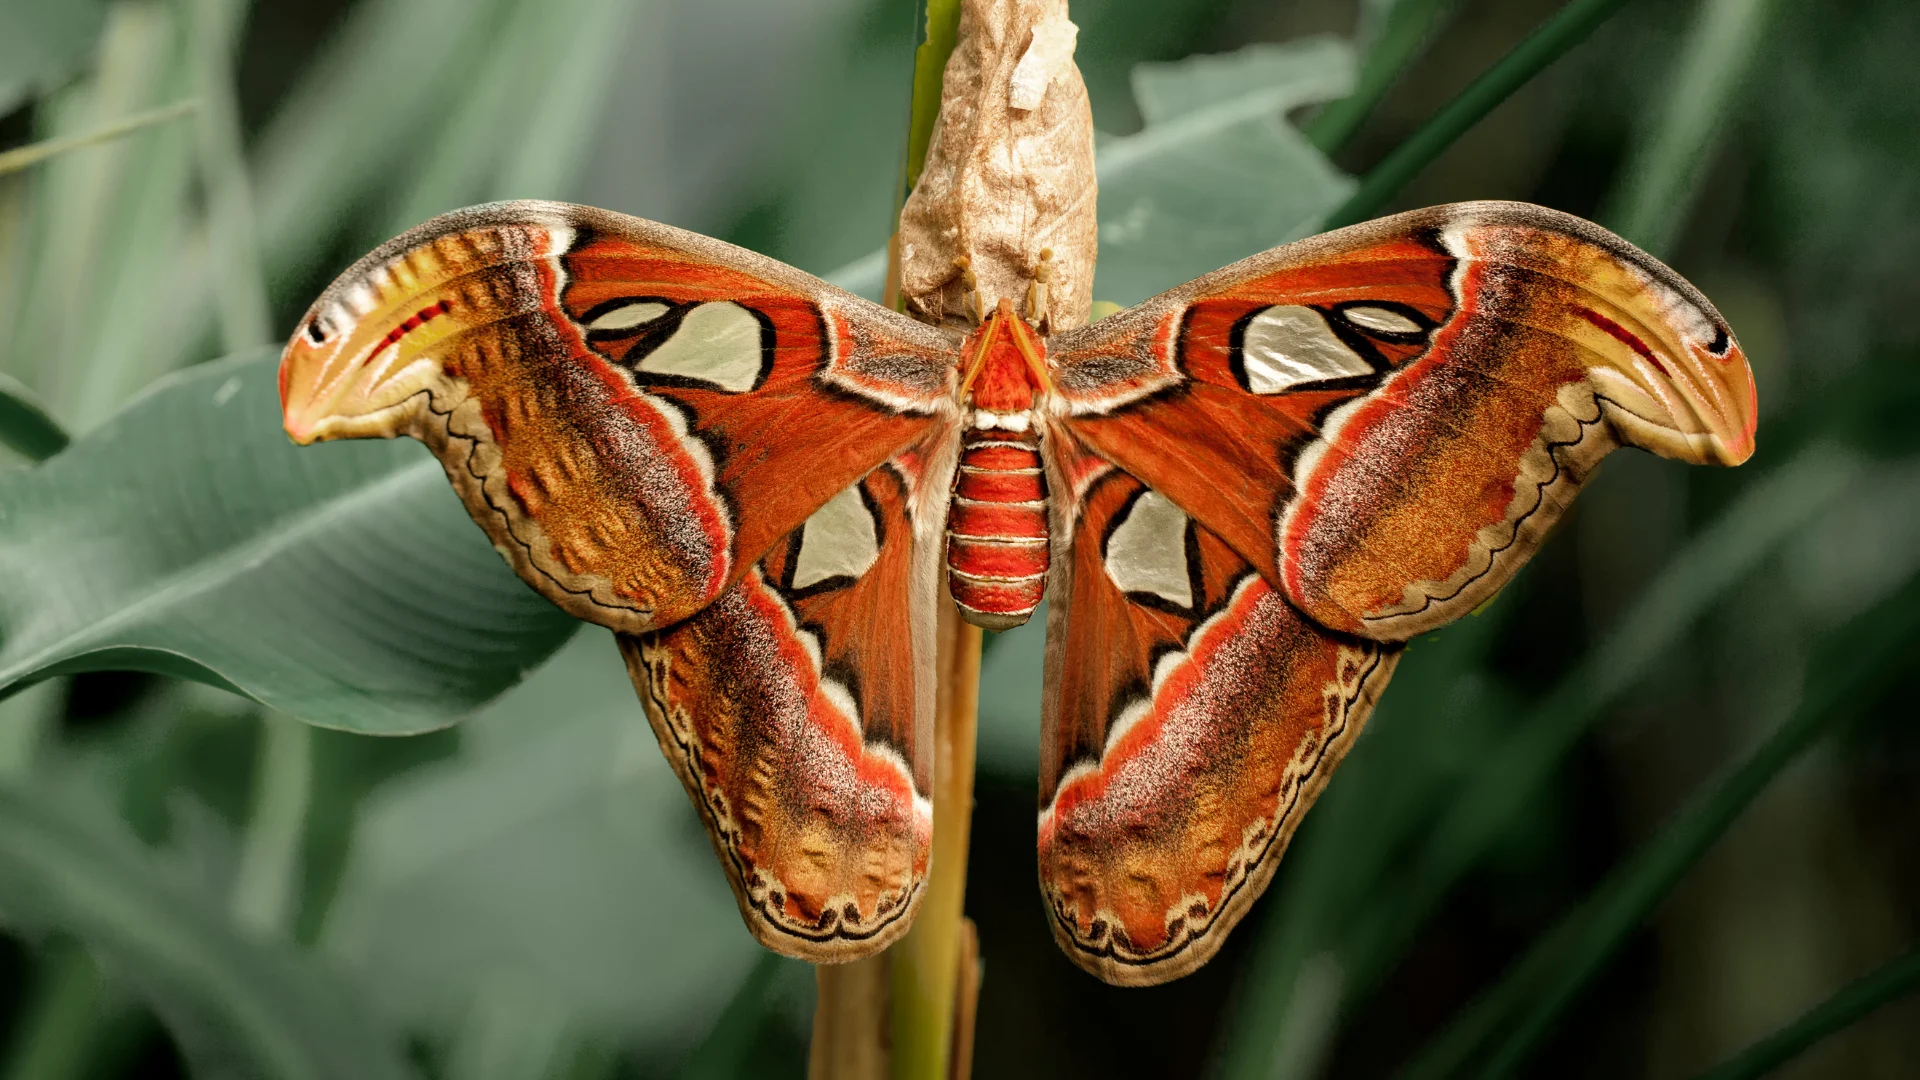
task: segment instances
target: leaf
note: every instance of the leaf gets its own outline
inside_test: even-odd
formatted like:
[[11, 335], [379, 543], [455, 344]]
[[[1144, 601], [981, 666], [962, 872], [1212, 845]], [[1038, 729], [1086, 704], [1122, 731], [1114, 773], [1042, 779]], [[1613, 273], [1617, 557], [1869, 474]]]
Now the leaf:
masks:
[[0, 443], [35, 461], [45, 460], [66, 447], [70, 440], [68, 434], [37, 400], [28, 389], [4, 373], [0, 373]]
[[518, 582], [472, 526], [430, 454], [410, 441], [293, 447], [280, 431], [274, 355], [261, 353], [202, 366], [166, 380], [121, 414], [40, 468], [0, 476], [0, 689], [58, 673], [108, 669], [156, 670], [238, 690], [313, 724], [381, 734], [415, 733], [451, 724], [516, 681], [561, 644], [577, 624]]
[[61, 0], [55, 4], [43, 0], [0, 0], [0, 115], [15, 111], [35, 93], [46, 89], [79, 66], [91, 50], [101, 28], [104, 6], [99, 0]]
[[1127, 306], [1234, 261], [1317, 230], [1320, 220], [1352, 191], [1352, 182], [1284, 118], [1287, 110], [1347, 95], [1354, 87], [1355, 59], [1345, 40], [1319, 36], [1279, 45], [1256, 45], [1227, 55], [1198, 57], [1172, 64], [1144, 64], [1134, 70], [1134, 89], [1147, 125], [1139, 134], [1102, 142], [1098, 151], [1100, 247], [1095, 283], [1095, 297]]
[[1696, 1080], [1758, 1080], [1829, 1035], [1834, 1034], [1882, 1006], [1920, 989], [1920, 947], [1916, 947], [1835, 992], [1795, 1021], [1745, 1049], [1702, 1075]]
[[0, 785], [0, 909], [15, 930], [69, 933], [86, 943], [119, 977], [134, 987], [168, 1024], [198, 1077], [268, 1077], [280, 1080], [379, 1080], [412, 1075], [396, 1054], [389, 1033], [369, 1020], [344, 982], [321, 965], [270, 942], [242, 937], [222, 915], [225, 905], [143, 849], [104, 808], [88, 805], [76, 794], [43, 785], [27, 787]]
[[1459, 0], [1362, 0], [1356, 42], [1367, 54], [1354, 93], [1322, 108], [1304, 128], [1315, 146], [1330, 154], [1339, 149], [1356, 133], [1401, 75], [1436, 34], [1438, 28], [1459, 4]]
[[760, 953], [743, 926], [697, 817], [656, 745], [608, 632], [589, 628], [522, 685], [464, 726], [459, 756], [392, 780], [363, 804], [358, 833], [323, 946], [360, 974], [371, 1008], [408, 1028], [454, 1029], [500, 985], [540, 998], [557, 1026], [613, 1033], [628, 1041], [677, 1043], [719, 1015], [733, 986]]
[[1403, 1072], [1402, 1077], [1438, 1079], [1456, 1074], [1478, 1045], [1496, 1043], [1480, 1075], [1490, 1080], [1511, 1075], [1590, 980], [1699, 859], [1767, 786], [1821, 736], [1883, 697], [1890, 683], [1908, 669], [1914, 645], [1920, 641], [1920, 576], [1866, 614], [1820, 642], [1808, 667], [1808, 688], [1800, 707], [1718, 783], [1708, 788], [1608, 878], [1510, 968], [1508, 973]]
[[0, 153], [0, 175], [21, 171], [65, 153], [121, 138], [152, 126], [168, 122], [191, 114], [199, 107], [196, 101], [190, 99], [131, 115], [87, 132], [49, 139]]

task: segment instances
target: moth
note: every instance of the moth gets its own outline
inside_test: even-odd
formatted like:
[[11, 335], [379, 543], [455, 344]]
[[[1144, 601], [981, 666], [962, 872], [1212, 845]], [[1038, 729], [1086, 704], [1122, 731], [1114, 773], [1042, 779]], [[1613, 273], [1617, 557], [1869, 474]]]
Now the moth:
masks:
[[280, 375], [286, 429], [296, 442], [406, 434], [430, 446], [474, 519], [525, 582], [572, 614], [614, 630], [655, 734], [707, 826], [748, 927], [769, 948], [817, 963], [850, 960], [884, 948], [912, 921], [930, 862], [934, 627], [941, 604], [990, 629], [1020, 624], [1048, 597], [1038, 861], [1046, 913], [1072, 960], [1113, 984], [1157, 984], [1204, 964], [1267, 884], [1293, 831], [1359, 733], [1408, 639], [1481, 605], [1524, 563], [1607, 452], [1625, 444], [1694, 463], [1739, 464], [1754, 449], [1755, 389], [1744, 355], [1714, 306], [1672, 270], [1592, 223], [1533, 205], [1479, 201], [1406, 213], [1272, 249], [1084, 327], [1046, 335], [1044, 280], [1020, 298], [981, 298], [970, 331], [927, 326], [753, 252], [663, 225], [572, 204], [509, 201], [430, 220], [361, 259], [320, 296], [287, 344]]

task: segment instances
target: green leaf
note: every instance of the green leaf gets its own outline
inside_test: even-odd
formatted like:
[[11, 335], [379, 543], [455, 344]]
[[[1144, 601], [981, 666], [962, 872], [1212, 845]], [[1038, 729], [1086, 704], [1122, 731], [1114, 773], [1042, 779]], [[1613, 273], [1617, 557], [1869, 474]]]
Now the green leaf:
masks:
[[1512, 1075], [1577, 995], [1676, 884], [1775, 777], [1836, 724], [1873, 705], [1896, 676], [1907, 669], [1920, 634], [1920, 576], [1898, 592], [1820, 643], [1808, 668], [1808, 688], [1801, 706], [1737, 767], [1705, 792], [1639, 851], [1610, 874], [1605, 882], [1512, 966], [1509, 973], [1402, 1074], [1407, 1080], [1436, 1080], [1456, 1074], [1476, 1047], [1498, 1040], [1479, 1076], [1492, 1080]]
[[1148, 126], [1135, 135], [1103, 141], [1098, 149], [1100, 249], [1093, 292], [1098, 299], [1129, 305], [1239, 259], [1318, 230], [1318, 222], [1352, 190], [1352, 182], [1285, 119], [1289, 109], [1346, 95], [1354, 88], [1355, 63], [1351, 47], [1342, 39], [1321, 36], [1278, 45], [1255, 45], [1223, 56], [1202, 56], [1172, 64], [1144, 64], [1134, 70], [1134, 91]]
[[118, 139], [149, 127], [191, 115], [200, 105], [192, 99], [140, 112], [104, 125], [91, 131], [49, 139], [0, 153], [0, 175], [23, 170], [66, 153]]
[[0, 911], [15, 930], [64, 933], [80, 939], [164, 1018], [199, 1077], [271, 1077], [277, 1080], [379, 1080], [412, 1075], [396, 1054], [391, 1036], [362, 1013], [357, 998], [333, 972], [276, 944], [242, 936], [223, 916], [225, 903], [147, 852], [104, 808], [87, 804], [79, 794], [43, 786], [0, 786]]
[[410, 1029], [456, 1030], [498, 993], [532, 995], [544, 1002], [553, 1028], [604, 1032], [630, 1042], [677, 1042], [721, 1013], [730, 991], [758, 955], [699, 822], [644, 718], [610, 634], [590, 627], [529, 680], [463, 726], [459, 756], [391, 780], [363, 803], [358, 831], [323, 946], [362, 977], [370, 1007]]
[[371, 733], [413, 733], [452, 723], [511, 685], [553, 651], [578, 625], [518, 582], [472, 525], [430, 454], [410, 440], [293, 447], [280, 431], [275, 356], [266, 352], [203, 366], [167, 380], [118, 416], [40, 468], [0, 476], [0, 688], [64, 672], [130, 668], [178, 675], [237, 690], [311, 723]]
[[0, 443], [35, 461], [45, 460], [64, 449], [70, 441], [68, 434], [44, 408], [27, 388], [5, 374], [0, 372]]
[[1920, 948], [1914, 948], [1843, 988], [1789, 1024], [1700, 1076], [1696, 1080], [1758, 1080], [1821, 1040], [1841, 1030], [1880, 1007], [1920, 989]]
[[1777, 0], [1709, 0], [1701, 5], [1681, 56], [1671, 66], [1671, 83], [1662, 105], [1634, 146], [1604, 217], [1609, 226], [1657, 257], [1668, 257], [1691, 210], [1706, 169], [1713, 159], [1731, 106], [1745, 82], [1769, 28]]
[[98, 0], [0, 0], [0, 114], [11, 113], [33, 94], [49, 87], [81, 64], [91, 50], [102, 26], [104, 4]]

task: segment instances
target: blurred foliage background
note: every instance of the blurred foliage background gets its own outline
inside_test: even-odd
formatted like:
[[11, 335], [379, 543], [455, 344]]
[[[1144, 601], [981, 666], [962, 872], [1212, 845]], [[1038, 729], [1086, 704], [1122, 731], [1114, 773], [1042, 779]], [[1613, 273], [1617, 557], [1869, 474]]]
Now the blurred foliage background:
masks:
[[[277, 431], [272, 344], [339, 268], [382, 239], [441, 210], [501, 196], [579, 200], [722, 236], [875, 294], [900, 177], [917, 4], [895, 0], [0, 0], [0, 151], [90, 135], [132, 116], [145, 127], [0, 172], [0, 693], [0, 1080], [129, 1076], [551, 1078], [802, 1075], [812, 974], [751, 944], [694, 815], [659, 755], [606, 634], [556, 616], [502, 568], [414, 443], [290, 449]], [[984, 941], [977, 1075], [1288, 1077], [1752, 1077], [1807, 1044], [1780, 1077], [1910, 1077], [1920, 1071], [1914, 940], [1920, 908], [1920, 579], [1920, 8], [1906, 0], [1639, 0], [1519, 90], [1395, 195], [1391, 209], [1471, 198], [1524, 198], [1598, 219], [1671, 262], [1717, 301], [1750, 353], [1761, 385], [1760, 453], [1732, 473], [1616, 454], [1525, 574], [1482, 614], [1415, 643], [1361, 743], [1302, 830], [1269, 892], [1210, 967], [1164, 988], [1117, 991], [1080, 974], [1051, 945], [1033, 879], [1040, 623], [989, 642], [968, 909]], [[1549, 0], [1075, 0], [1082, 64], [1102, 133], [1100, 299], [1128, 303], [1255, 250], [1316, 230], [1368, 171], [1561, 6]]]

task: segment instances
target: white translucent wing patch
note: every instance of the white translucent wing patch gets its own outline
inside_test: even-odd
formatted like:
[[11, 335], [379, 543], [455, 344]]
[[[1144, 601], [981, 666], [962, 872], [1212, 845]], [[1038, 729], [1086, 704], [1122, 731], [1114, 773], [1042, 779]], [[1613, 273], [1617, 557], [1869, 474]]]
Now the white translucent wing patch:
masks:
[[671, 310], [669, 305], [655, 301], [636, 301], [605, 312], [588, 323], [586, 328], [591, 332], [599, 332], [629, 330], [657, 319]]
[[873, 564], [879, 555], [879, 534], [873, 515], [859, 493], [859, 485], [855, 484], [837, 495], [807, 519], [802, 528], [800, 547], [793, 569], [791, 588], [802, 589], [837, 577], [860, 578]]
[[1348, 321], [1363, 329], [1394, 335], [1420, 334], [1423, 329], [1420, 324], [1400, 313], [1387, 308], [1362, 305], [1341, 308], [1339, 314]]
[[735, 303], [725, 301], [702, 304], [687, 312], [673, 334], [639, 362], [638, 371], [696, 379], [735, 393], [753, 389], [761, 378], [767, 358], [762, 339], [763, 326], [753, 313]]
[[1250, 319], [1244, 329], [1240, 359], [1241, 379], [1248, 390], [1256, 394], [1278, 394], [1298, 385], [1372, 373], [1372, 367], [1336, 336], [1321, 313], [1307, 306], [1281, 305], [1265, 308]]
[[1156, 491], [1147, 490], [1134, 500], [1108, 535], [1103, 561], [1110, 578], [1123, 593], [1149, 593], [1185, 609], [1194, 603], [1186, 549], [1188, 516]]

